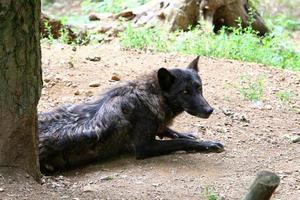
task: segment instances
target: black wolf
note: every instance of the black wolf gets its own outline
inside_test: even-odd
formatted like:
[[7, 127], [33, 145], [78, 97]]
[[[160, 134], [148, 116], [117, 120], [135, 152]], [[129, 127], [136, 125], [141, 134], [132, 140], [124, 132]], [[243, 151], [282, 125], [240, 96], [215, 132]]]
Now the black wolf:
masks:
[[[124, 152], [135, 152], [136, 158], [140, 159], [167, 154], [177, 151], [198, 152], [221, 152], [224, 150], [223, 145], [217, 142], [207, 141], [198, 141], [192, 134], [182, 134], [171, 130], [168, 126], [176, 116], [184, 111], [192, 115], [203, 118], [207, 118], [212, 114], [213, 109], [204, 98], [202, 92], [202, 83], [198, 73], [198, 57], [192, 61], [186, 69], [169, 69], [161, 68], [157, 71], [141, 80], [130, 82], [125, 85], [112, 89], [103, 94], [98, 100], [81, 104], [65, 106], [57, 109], [51, 112], [39, 114], [39, 149], [40, 163], [42, 171], [51, 171], [59, 169], [64, 169], [74, 166], [111, 157]], [[171, 140], [158, 140], [155, 136], [171, 138]]]

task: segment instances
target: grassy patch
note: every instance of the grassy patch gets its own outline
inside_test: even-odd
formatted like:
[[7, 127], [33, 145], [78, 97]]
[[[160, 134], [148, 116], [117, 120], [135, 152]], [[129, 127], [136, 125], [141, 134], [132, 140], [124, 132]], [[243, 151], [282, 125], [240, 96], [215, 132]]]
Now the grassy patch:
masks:
[[253, 82], [254, 81], [251, 81], [249, 77], [242, 77], [241, 80], [241, 87], [239, 88], [239, 92], [240, 92], [244, 99], [248, 100], [255, 101], [261, 100], [264, 94], [264, 79], [261, 77], [257, 79]]
[[300, 70], [300, 51], [295, 48], [289, 38], [288, 33], [282, 32], [275, 32], [263, 38], [258, 37], [255, 32], [250, 28], [243, 28], [241, 27], [229, 30], [233, 33], [228, 34], [228, 29], [221, 30], [220, 34], [216, 34], [204, 32], [198, 27], [194, 28], [187, 32], [179, 31], [171, 33], [160, 29], [133, 28], [129, 25], [126, 30], [122, 33], [120, 35], [122, 45], [126, 48], [148, 49], [156, 51], [174, 51], [188, 54], [226, 58], [259, 63], [267, 65], [294, 70]]
[[289, 90], [285, 91], [281, 91], [277, 93], [276, 94], [277, 97], [281, 102], [286, 103], [290, 103], [293, 99], [295, 95], [293, 91]]
[[281, 14], [276, 16], [270, 17], [272, 16], [266, 17], [266, 22], [268, 26], [269, 28], [270, 26], [273, 30], [280, 31], [286, 30], [293, 31], [300, 30], [300, 21], [295, 18], [295, 17], [284, 14]]

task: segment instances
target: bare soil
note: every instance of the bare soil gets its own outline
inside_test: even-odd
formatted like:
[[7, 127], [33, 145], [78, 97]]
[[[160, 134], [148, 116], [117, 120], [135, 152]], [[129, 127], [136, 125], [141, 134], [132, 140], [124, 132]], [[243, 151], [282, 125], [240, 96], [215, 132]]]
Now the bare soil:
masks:
[[[200, 62], [200, 71], [204, 84], [204, 94], [215, 110], [214, 114], [207, 120], [200, 119], [184, 113], [175, 120], [173, 128], [182, 132], [192, 132], [202, 139], [220, 141], [225, 145], [226, 151], [220, 154], [188, 154], [180, 152], [171, 155], [136, 161], [134, 155], [121, 155], [116, 158], [48, 176], [43, 176], [42, 184], [36, 183], [27, 175], [21, 172], [12, 175], [9, 169], [0, 168], [0, 199], [151, 199], [206, 199], [203, 194], [204, 189], [208, 187], [214, 187], [214, 191], [225, 199], [232, 200], [241, 199], [247, 191], [257, 172], [261, 170], [269, 170], [277, 173], [281, 179], [280, 185], [273, 197], [274, 200], [300, 200], [300, 143], [293, 143], [290, 138], [300, 136], [300, 73], [266, 67], [256, 64], [246, 63], [229, 60], [201, 57]], [[64, 104], [80, 102], [96, 98], [98, 94], [109, 88], [137, 78], [161, 67], [184, 67], [195, 57], [169, 53], [157, 53], [125, 50], [116, 41], [103, 45], [74, 47], [60, 44], [42, 44], [42, 61], [44, 84], [42, 95], [39, 105], [39, 111], [45, 111]], [[242, 87], [241, 77], [247, 77], [253, 81], [262, 77], [264, 81], [264, 95], [260, 101], [255, 103], [244, 99], [239, 91]], [[289, 90], [294, 92], [289, 102], [285, 103], [279, 100], [276, 93]], [[117, 81], [112, 80], [112, 76], [117, 76], [121, 79]], [[92, 83], [100, 86], [90, 87]]]

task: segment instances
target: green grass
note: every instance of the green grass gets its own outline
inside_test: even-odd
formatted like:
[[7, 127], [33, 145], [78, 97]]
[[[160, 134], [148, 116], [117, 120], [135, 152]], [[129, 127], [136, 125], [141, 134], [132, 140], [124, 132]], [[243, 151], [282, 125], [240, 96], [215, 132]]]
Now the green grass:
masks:
[[276, 94], [277, 98], [282, 102], [286, 103], [290, 103], [295, 95], [293, 91], [289, 90], [285, 91], [281, 91], [277, 93]]
[[222, 198], [218, 196], [220, 195], [216, 194], [214, 187], [210, 186], [206, 187], [205, 187], [202, 194], [203, 194], [204, 197], [208, 200], [221, 200]]
[[277, 32], [286, 30], [293, 31], [300, 30], [300, 20], [299, 20], [296, 18], [295, 17], [284, 14], [279, 14], [281, 15], [274, 16], [270, 16], [266, 17], [266, 22], [267, 26], [274, 30], [278, 31]]
[[233, 33], [228, 34], [228, 29], [221, 30], [220, 34], [216, 34], [204, 32], [198, 27], [194, 28], [187, 32], [179, 31], [171, 33], [160, 29], [133, 28], [130, 24], [125, 31], [120, 34], [121, 43], [125, 48], [148, 49], [156, 51], [173, 51], [188, 54], [234, 59], [244, 61], [260, 63], [265, 65], [294, 70], [300, 70], [300, 51], [295, 48], [290, 40], [287, 32], [274, 32], [263, 38], [258, 37], [254, 31], [250, 28], [242, 29], [241, 27], [229, 30]]
[[245, 100], [256, 101], [261, 100], [264, 94], [264, 79], [261, 77], [260, 77], [254, 81], [251, 81], [249, 77], [242, 77], [241, 80], [241, 87], [240, 85], [239, 91]]

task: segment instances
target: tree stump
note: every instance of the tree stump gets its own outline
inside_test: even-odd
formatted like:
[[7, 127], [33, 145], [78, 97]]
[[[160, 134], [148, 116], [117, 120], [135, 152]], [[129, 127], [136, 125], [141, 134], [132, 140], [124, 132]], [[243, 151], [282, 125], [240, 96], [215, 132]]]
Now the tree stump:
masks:
[[242, 200], [269, 200], [271, 197], [273, 193], [278, 186], [280, 181], [280, 178], [274, 173], [267, 171], [262, 171], [258, 173], [256, 178], [252, 185], [251, 186], [249, 191], [245, 198]]
[[[216, 34], [220, 30], [222, 26], [237, 27], [238, 25], [237, 21], [240, 17], [243, 28], [250, 25], [261, 35], [263, 35], [269, 31], [259, 13], [255, 11], [251, 11], [248, 0], [152, 0], [146, 4], [131, 10], [125, 10], [114, 16], [118, 18], [122, 17], [133, 22], [137, 26], [147, 26], [145, 27], [163, 26], [172, 31], [177, 29], [188, 30], [189, 27], [197, 25], [201, 21], [206, 21], [212, 24], [214, 28], [213, 30]], [[251, 18], [253, 18], [253, 22], [249, 23]]]

